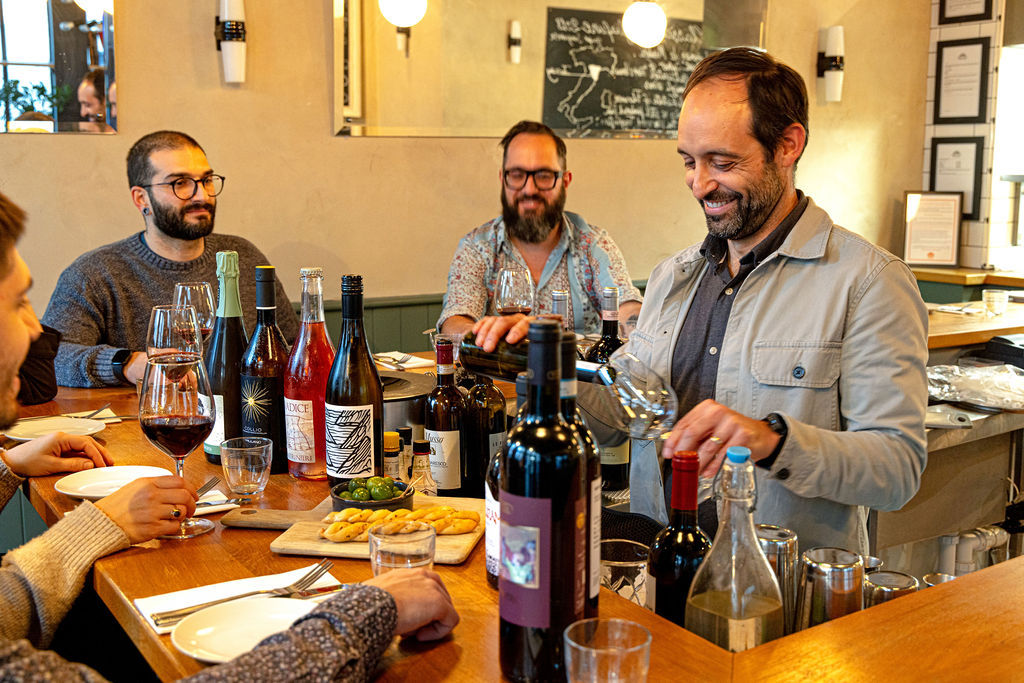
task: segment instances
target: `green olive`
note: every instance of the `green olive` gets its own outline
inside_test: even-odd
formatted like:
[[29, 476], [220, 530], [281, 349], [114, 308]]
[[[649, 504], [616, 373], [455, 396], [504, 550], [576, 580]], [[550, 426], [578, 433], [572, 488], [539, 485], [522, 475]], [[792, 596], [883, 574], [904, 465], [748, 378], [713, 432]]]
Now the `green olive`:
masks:
[[366, 501], [370, 500], [371, 494], [369, 490], [365, 487], [361, 487], [351, 492], [351, 496], [352, 500], [359, 501]]
[[348, 491], [343, 491], [339, 493], [338, 492], [337, 497], [341, 499], [350, 500], [354, 497], [351, 495], [353, 494]]
[[375, 476], [369, 478], [366, 482], [366, 487], [378, 486], [384, 483], [384, 478], [379, 476]]
[[348, 485], [348, 490], [353, 493], [359, 488], [366, 488], [367, 484], [366, 479], [362, 478], [356, 478], [351, 480]]
[[371, 497], [376, 501], [386, 500], [394, 497], [394, 492], [393, 488], [385, 484], [381, 483], [376, 485], [370, 485], [368, 488]]

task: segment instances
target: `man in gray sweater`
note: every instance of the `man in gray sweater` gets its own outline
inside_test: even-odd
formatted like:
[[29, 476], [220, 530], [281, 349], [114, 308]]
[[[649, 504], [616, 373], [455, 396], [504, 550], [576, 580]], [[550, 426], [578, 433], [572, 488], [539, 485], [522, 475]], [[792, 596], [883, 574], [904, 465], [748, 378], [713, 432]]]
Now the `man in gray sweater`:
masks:
[[[217, 197], [223, 188], [225, 178], [214, 173], [200, 144], [186, 134], [173, 131], [158, 131], [142, 137], [130, 150], [126, 161], [132, 201], [143, 217], [145, 229], [125, 239], [100, 247], [79, 257], [61, 274], [42, 321], [63, 334], [55, 362], [57, 381], [62, 386], [91, 387], [133, 384], [142, 377], [146, 363], [146, 338], [151, 307], [171, 303], [176, 282], [207, 281], [216, 287], [216, 251], [238, 251], [241, 276], [239, 280], [246, 330], [253, 330], [256, 317], [254, 267], [271, 263], [253, 244], [241, 237], [213, 233]], [[277, 285], [277, 323], [288, 340], [295, 339], [299, 322], [279, 281]]]

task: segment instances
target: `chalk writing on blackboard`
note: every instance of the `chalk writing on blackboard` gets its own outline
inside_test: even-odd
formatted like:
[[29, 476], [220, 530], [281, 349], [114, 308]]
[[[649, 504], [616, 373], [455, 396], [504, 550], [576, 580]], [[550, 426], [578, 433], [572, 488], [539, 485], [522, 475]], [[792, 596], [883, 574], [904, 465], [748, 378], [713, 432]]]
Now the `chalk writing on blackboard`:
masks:
[[543, 121], [561, 134], [570, 137], [675, 137], [681, 95], [690, 74], [704, 55], [702, 23], [670, 18], [664, 41], [653, 49], [645, 49], [631, 42], [623, 33], [620, 14], [555, 8], [548, 9]]

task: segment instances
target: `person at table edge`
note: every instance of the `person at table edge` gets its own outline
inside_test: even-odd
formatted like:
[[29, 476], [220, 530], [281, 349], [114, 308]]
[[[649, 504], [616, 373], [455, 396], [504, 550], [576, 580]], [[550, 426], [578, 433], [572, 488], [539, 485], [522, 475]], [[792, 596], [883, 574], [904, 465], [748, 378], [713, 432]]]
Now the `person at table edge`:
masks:
[[[795, 169], [809, 135], [805, 82], [792, 68], [755, 49], [735, 48], [711, 54], [695, 68], [686, 86], [678, 126], [678, 151], [685, 168], [686, 184], [705, 212], [708, 234], [702, 243], [686, 248], [657, 265], [650, 277], [638, 323], [625, 348], [672, 384], [679, 397], [679, 418], [660, 453], [667, 458], [677, 450], [697, 450], [705, 477], [717, 472], [728, 446], [750, 447], [758, 482], [757, 522], [779, 524], [798, 533], [801, 547], [836, 546], [867, 553], [865, 509], [897, 510], [916, 494], [927, 459], [924, 423], [927, 394], [925, 370], [927, 314], [911, 270], [899, 259], [838, 225], [795, 185]], [[656, 441], [633, 441], [630, 484], [631, 510], [667, 521]], [[509, 342], [524, 336], [526, 322], [490, 318], [477, 325], [478, 339], [488, 349], [510, 328]]]
[[[196, 492], [177, 476], [138, 479], [95, 503], [84, 501], [36, 539], [4, 555], [0, 573], [0, 680], [102, 680], [100, 675], [83, 665], [65, 661], [54, 652], [37, 650], [35, 646], [46, 646], [83, 586], [86, 574], [97, 558], [175, 531], [181, 518], [191, 516], [195, 509]], [[355, 585], [320, 604], [286, 630], [268, 637], [251, 651], [227, 663], [200, 671], [190, 681], [270, 680], [368, 680], [394, 635], [414, 634], [419, 640], [432, 640], [446, 636], [460, 620], [447, 591], [436, 572], [418, 569], [390, 572]], [[18, 369], [41, 328], [27, 297], [32, 275], [14, 246], [24, 229], [24, 212], [0, 193], [0, 430], [9, 426], [18, 418]], [[90, 437], [57, 433], [0, 452], [0, 508], [8, 503], [26, 477], [89, 469], [113, 464], [108, 451]]]
[[619, 287], [619, 319], [627, 335], [639, 311], [642, 297], [632, 283], [619, 248], [604, 230], [588, 224], [580, 215], [563, 210], [572, 174], [566, 168], [566, 144], [551, 128], [538, 122], [519, 121], [502, 138], [503, 162], [499, 176], [502, 215], [480, 226], [461, 239], [451, 263], [443, 306], [437, 325], [442, 332], [463, 334], [471, 329], [475, 321], [492, 311], [498, 274], [503, 267], [520, 267], [529, 270], [536, 292], [533, 314], [551, 313], [552, 290], [569, 291], [569, 315], [577, 332], [600, 333], [601, 289], [606, 286]]
[[[42, 321], [61, 332], [62, 338], [55, 361], [57, 380], [61, 386], [92, 387], [133, 384], [141, 378], [146, 362], [146, 338], [152, 306], [172, 303], [175, 283], [185, 281], [208, 281], [217, 296], [216, 251], [238, 251], [240, 268], [239, 285], [247, 332], [254, 329], [256, 319], [254, 270], [256, 265], [269, 265], [269, 261], [250, 241], [238, 236], [213, 233], [218, 195], [225, 179], [213, 171], [201, 146], [192, 137], [177, 131], [158, 131], [144, 136], [133, 145], [127, 156], [127, 172], [132, 201], [144, 220], [144, 231], [81, 255], [61, 274]], [[287, 340], [293, 340], [298, 332], [298, 319], [279, 280], [277, 284], [277, 322]]]

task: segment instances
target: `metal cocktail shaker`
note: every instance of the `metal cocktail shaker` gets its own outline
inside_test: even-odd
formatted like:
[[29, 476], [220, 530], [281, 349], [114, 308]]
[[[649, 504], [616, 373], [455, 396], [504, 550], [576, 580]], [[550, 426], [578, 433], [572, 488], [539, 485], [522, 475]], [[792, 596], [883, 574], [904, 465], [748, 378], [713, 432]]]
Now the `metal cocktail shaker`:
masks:
[[799, 585], [794, 630], [801, 630], [862, 609], [863, 603], [864, 565], [860, 555], [843, 549], [824, 547], [811, 549], [803, 553], [801, 575]]
[[793, 632], [797, 586], [798, 537], [795, 532], [775, 525], [757, 524], [756, 531], [760, 545], [777, 577], [782, 594], [785, 623], [785, 631], [787, 635]]

